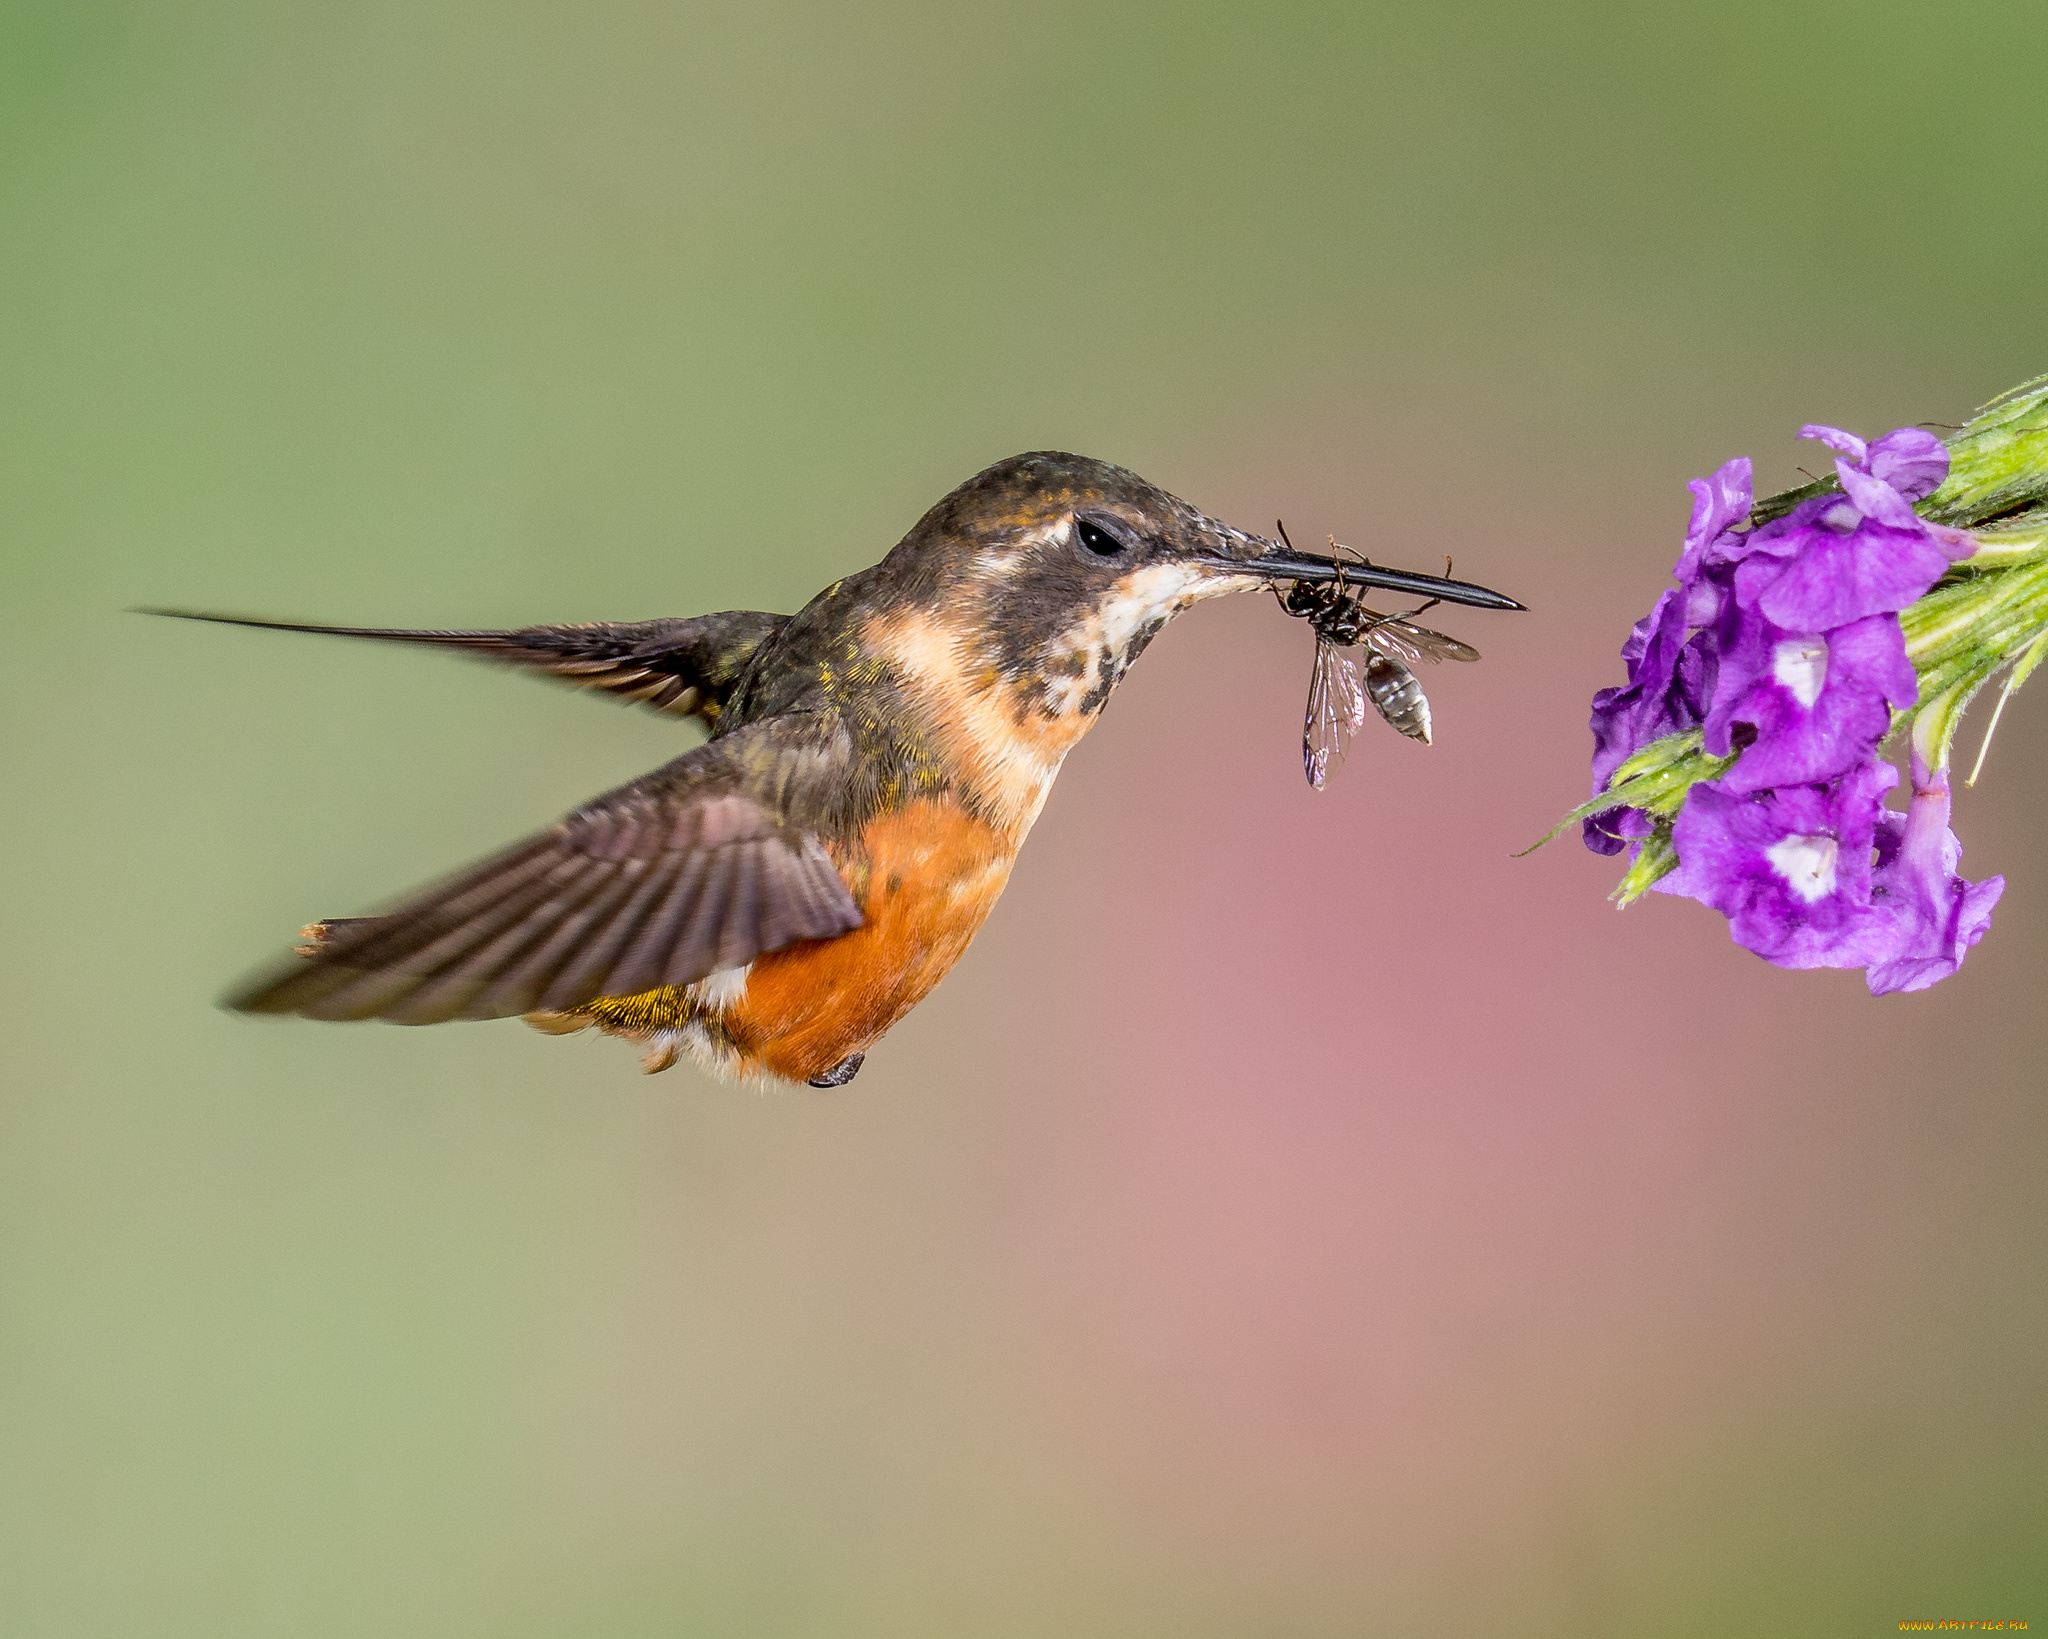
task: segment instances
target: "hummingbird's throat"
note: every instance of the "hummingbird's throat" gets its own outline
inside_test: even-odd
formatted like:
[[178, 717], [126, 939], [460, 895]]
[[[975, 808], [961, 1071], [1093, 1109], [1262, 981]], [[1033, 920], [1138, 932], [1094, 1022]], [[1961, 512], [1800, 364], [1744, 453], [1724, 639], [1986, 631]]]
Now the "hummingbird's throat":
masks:
[[1055, 719], [1081, 719], [1084, 726], [1100, 711], [1117, 684], [1167, 622], [1199, 600], [1240, 589], [1236, 577], [1223, 577], [1186, 564], [1159, 564], [1137, 570], [1115, 584], [1092, 611], [1062, 632], [1048, 645], [1023, 693], [1035, 682], [1041, 713]]
[[998, 650], [999, 624], [972, 610], [935, 611], [927, 607], [900, 606], [874, 619], [862, 633], [864, 645], [886, 660], [927, 729], [956, 790], [969, 807], [1018, 843], [1035, 819], [1066, 754], [1092, 725], [1111, 692], [1143, 650], [1172, 617], [1207, 597], [1243, 590], [1256, 582], [1184, 564], [1154, 564], [1132, 571], [1103, 592], [1086, 614], [1054, 628], [1055, 635], [1021, 654]]

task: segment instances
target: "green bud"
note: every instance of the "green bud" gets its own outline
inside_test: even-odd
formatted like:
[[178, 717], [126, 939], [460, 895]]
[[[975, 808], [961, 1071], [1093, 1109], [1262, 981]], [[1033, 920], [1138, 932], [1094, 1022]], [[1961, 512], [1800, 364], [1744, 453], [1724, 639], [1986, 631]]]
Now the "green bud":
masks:
[[2048, 500], [2048, 376], [2039, 376], [1984, 405], [1967, 425], [1945, 440], [1952, 463], [1947, 481], [1915, 509], [1931, 522], [1967, 529]]

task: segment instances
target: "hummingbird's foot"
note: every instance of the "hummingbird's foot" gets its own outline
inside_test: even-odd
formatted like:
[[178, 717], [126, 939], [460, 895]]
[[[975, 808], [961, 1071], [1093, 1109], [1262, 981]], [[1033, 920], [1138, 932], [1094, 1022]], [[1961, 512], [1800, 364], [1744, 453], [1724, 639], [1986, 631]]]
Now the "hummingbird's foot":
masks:
[[858, 1073], [864, 1060], [864, 1052], [856, 1052], [842, 1060], [821, 1075], [810, 1080], [807, 1085], [820, 1089], [835, 1089], [850, 1083]]

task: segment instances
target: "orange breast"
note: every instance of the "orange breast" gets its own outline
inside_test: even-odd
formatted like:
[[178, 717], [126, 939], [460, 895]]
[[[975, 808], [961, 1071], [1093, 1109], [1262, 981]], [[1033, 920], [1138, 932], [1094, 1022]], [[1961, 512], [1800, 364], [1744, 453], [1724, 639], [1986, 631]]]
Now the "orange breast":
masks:
[[756, 960], [743, 994], [718, 1021], [741, 1056], [743, 1072], [760, 1069], [799, 1083], [821, 1075], [851, 1054], [865, 1050], [932, 990], [964, 952], [1006, 885], [1015, 853], [1015, 839], [943, 800], [922, 800], [870, 822], [862, 837], [861, 856], [840, 858], [841, 869], [862, 908], [864, 926], [836, 939], [797, 946]]

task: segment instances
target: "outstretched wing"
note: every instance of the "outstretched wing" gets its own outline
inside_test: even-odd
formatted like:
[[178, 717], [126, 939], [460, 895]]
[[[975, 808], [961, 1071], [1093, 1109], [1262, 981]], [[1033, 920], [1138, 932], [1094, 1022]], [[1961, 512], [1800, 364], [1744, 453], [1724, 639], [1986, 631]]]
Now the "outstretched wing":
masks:
[[371, 918], [344, 922], [308, 957], [264, 975], [227, 1001], [242, 1011], [421, 1024], [574, 1008], [602, 996], [684, 985], [800, 941], [835, 937], [862, 925], [862, 915], [815, 832], [790, 822], [787, 810], [832, 762], [830, 736], [814, 719], [783, 717], [750, 724], [584, 806], [553, 826]]
[[511, 630], [427, 630], [344, 627], [169, 609], [146, 609], [138, 612], [273, 630], [355, 637], [458, 650], [497, 663], [537, 671], [578, 687], [595, 689], [678, 716], [696, 715], [714, 724], [733, 687], [758, 648], [786, 622], [787, 616], [755, 611], [733, 611], [697, 617], [618, 623], [541, 625]]

